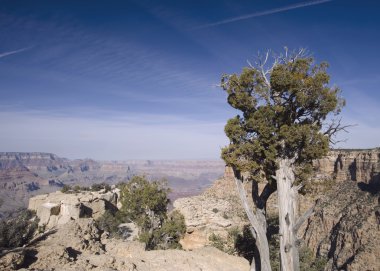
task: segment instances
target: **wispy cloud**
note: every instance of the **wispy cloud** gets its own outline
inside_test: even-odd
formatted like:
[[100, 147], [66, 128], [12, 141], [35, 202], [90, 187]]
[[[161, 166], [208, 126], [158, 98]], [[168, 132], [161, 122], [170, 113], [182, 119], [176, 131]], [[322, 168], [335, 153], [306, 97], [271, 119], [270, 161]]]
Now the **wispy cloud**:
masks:
[[31, 49], [31, 47], [26, 47], [18, 50], [10, 51], [2, 53], [0, 53], [0, 58], [1, 58], [11, 55], [15, 54]]
[[334, 0], [316, 0], [314, 1], [309, 1], [282, 7], [268, 10], [259, 12], [252, 13], [235, 17], [208, 24], [205, 24], [194, 28], [191, 30], [194, 30], [212, 27], [230, 23], [238, 21], [245, 20], [252, 18], [264, 16], [282, 12], [295, 9], [301, 8], [309, 6], [317, 5], [333, 1]]

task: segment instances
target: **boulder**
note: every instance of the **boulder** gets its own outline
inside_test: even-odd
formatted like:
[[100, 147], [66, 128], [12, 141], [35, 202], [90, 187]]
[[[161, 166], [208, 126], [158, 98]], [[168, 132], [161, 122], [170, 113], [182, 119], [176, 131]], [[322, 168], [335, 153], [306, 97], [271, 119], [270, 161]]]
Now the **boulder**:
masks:
[[103, 191], [95, 192], [86, 191], [77, 193], [69, 194], [63, 193], [59, 191], [50, 194], [40, 195], [30, 198], [28, 208], [35, 211], [40, 220], [39, 225], [44, 225], [49, 228], [68, 223], [71, 220], [76, 220], [85, 217], [91, 217], [97, 219], [108, 210], [113, 212], [117, 210], [118, 200], [118, 189], [107, 192]]
[[52, 216], [58, 216], [60, 213], [60, 208], [61, 208], [60, 204], [48, 202], [44, 202], [37, 208], [36, 209], [36, 213], [40, 220], [40, 224], [45, 224], [45, 225], [49, 224], [49, 221]]

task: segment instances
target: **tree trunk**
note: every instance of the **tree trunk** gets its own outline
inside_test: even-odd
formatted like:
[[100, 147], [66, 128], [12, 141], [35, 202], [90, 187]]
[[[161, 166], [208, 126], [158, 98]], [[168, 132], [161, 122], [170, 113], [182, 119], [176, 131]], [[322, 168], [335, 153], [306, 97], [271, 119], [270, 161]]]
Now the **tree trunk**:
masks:
[[235, 181], [239, 195], [246, 213], [251, 225], [251, 231], [256, 241], [256, 246], [258, 250], [260, 259], [260, 265], [261, 269], [256, 268], [256, 264], [255, 259], [252, 260], [251, 267], [251, 271], [271, 271], [269, 251], [269, 246], [267, 237], [266, 232], [266, 220], [265, 215], [262, 210], [256, 208], [256, 214], [254, 214], [248, 204], [247, 197], [242, 181], [235, 177]]
[[296, 218], [297, 194], [298, 192], [293, 187], [295, 179], [292, 167], [292, 160], [288, 159], [281, 159], [278, 164], [279, 168], [276, 172], [279, 210], [279, 224], [281, 263], [281, 271], [299, 271], [299, 256], [297, 244], [297, 238], [295, 228]]

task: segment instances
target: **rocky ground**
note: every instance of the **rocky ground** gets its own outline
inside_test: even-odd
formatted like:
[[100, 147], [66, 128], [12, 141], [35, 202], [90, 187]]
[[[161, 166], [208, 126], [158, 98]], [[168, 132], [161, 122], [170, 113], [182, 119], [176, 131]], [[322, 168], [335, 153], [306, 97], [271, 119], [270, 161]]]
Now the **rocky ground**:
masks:
[[191, 270], [228, 271], [249, 270], [249, 262], [243, 258], [231, 256], [211, 247], [206, 247], [190, 251], [177, 250], [151, 251], [144, 251], [144, 244], [134, 241], [124, 241], [116, 239], [109, 239], [106, 234], [102, 234], [97, 228], [93, 219], [77, 219], [63, 225], [59, 225], [55, 232], [36, 244], [29, 247], [21, 252], [10, 253], [0, 259], [0, 269], [5, 271], [8, 270], [55, 270], [78, 271], [92, 270], [149, 271]]

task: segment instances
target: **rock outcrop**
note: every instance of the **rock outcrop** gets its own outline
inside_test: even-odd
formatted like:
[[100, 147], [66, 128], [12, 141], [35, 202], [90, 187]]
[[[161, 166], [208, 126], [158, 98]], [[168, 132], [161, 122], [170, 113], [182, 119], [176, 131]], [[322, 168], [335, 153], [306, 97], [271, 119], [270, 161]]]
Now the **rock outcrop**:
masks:
[[200, 195], [187, 198], [183, 198], [177, 199], [174, 203], [174, 208], [180, 211], [184, 216], [187, 229], [185, 235], [180, 242], [183, 248], [188, 250], [203, 247], [209, 244], [209, 237], [214, 234], [224, 237], [226, 237], [229, 230], [236, 227], [241, 229], [246, 222], [243, 209], [242, 209], [239, 198], [233, 183], [226, 177], [215, 182], [213, 186]]
[[332, 178], [338, 182], [343, 182], [349, 180], [359, 182], [363, 182], [367, 184], [376, 184], [380, 185], [380, 148], [365, 150], [333, 150], [324, 158], [317, 160], [314, 164], [316, 168], [316, 179], [330, 179]]
[[[93, 219], [79, 219], [70, 221], [64, 225], [57, 226], [57, 231], [35, 245], [30, 247], [22, 253], [13, 253], [0, 259], [0, 265], [3, 270], [13, 270], [23, 266], [23, 268], [17, 270], [41, 270], [50, 271], [54, 270], [77, 271], [84, 271], [88, 270], [101, 271], [108, 270], [131, 271], [175, 271], [179, 270], [186, 271], [200, 270], [217, 271], [244, 271], [249, 270], [249, 262], [243, 258], [228, 255], [214, 248], [209, 247], [191, 251], [172, 250], [158, 251], [144, 251], [144, 244], [134, 241], [125, 241], [118, 239], [109, 239], [99, 231]], [[18, 267], [15, 266], [16, 261], [12, 263], [12, 259], [18, 260]]]
[[118, 205], [118, 201], [120, 190], [116, 189], [106, 192], [105, 191], [93, 192], [87, 191], [69, 194], [58, 191], [54, 193], [40, 195], [30, 198], [28, 209], [36, 211], [37, 215], [40, 220], [39, 224], [51, 228], [57, 225], [65, 224], [71, 220], [86, 217], [98, 218], [108, 210], [111, 211], [115, 211]]
[[303, 240], [308, 247], [313, 250], [316, 255], [324, 257], [328, 259], [328, 264], [325, 270], [345, 270], [350, 271], [363, 270], [374, 271], [380, 269], [380, 194], [373, 191], [366, 186], [361, 186], [352, 181], [347, 181], [338, 184], [325, 196], [320, 201], [317, 206], [317, 211], [315, 215], [310, 218], [304, 231]]

